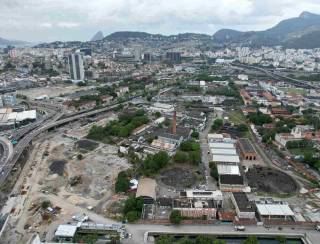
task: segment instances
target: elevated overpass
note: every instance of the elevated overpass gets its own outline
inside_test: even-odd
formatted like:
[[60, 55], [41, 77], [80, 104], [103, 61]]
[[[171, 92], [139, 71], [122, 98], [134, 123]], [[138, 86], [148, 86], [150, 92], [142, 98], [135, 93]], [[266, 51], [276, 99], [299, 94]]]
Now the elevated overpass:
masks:
[[138, 97], [136, 96], [131, 98], [128, 101], [115, 103], [112, 105], [102, 108], [79, 114], [76, 114], [70, 117], [63, 119], [60, 118], [64, 115], [63, 111], [52, 116], [45, 121], [44, 122], [45, 124], [41, 126], [35, 124], [35, 128], [24, 136], [21, 139], [14, 148], [13, 153], [12, 159], [7, 161], [2, 167], [2, 171], [0, 177], [0, 186], [4, 183], [11, 171], [14, 167], [26, 147], [30, 144], [33, 139], [42, 133], [50, 129], [72, 122], [79, 119], [97, 114], [110, 111], [114, 109], [120, 105], [124, 105], [128, 104], [131, 99]]

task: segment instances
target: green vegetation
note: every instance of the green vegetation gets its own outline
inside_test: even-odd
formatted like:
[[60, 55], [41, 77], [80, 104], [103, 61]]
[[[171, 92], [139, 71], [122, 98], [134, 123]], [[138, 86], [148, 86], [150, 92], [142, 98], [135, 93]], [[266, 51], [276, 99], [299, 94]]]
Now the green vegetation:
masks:
[[280, 244], [286, 244], [286, 238], [287, 237], [283, 236], [280, 235], [276, 237], [276, 240], [279, 241]]
[[170, 215], [170, 222], [177, 225], [180, 224], [183, 218], [182, 219], [181, 212], [178, 210], [173, 210]]
[[261, 113], [259, 110], [258, 112], [254, 113], [249, 113], [248, 118], [253, 124], [261, 126], [264, 124], [267, 124], [272, 122], [272, 118], [269, 115]]
[[223, 120], [218, 118], [219, 119], [215, 119], [211, 128], [211, 129], [215, 131], [220, 129], [221, 128], [223, 124]]
[[300, 76], [296, 77], [292, 75], [288, 75], [292, 78], [299, 79], [297, 80], [310, 81], [320, 81], [320, 74], [311, 74], [313, 75], [305, 76]]
[[102, 100], [101, 100], [100, 96], [96, 95], [84, 95], [86, 96], [82, 96], [78, 99], [80, 100], [73, 100], [71, 103], [71, 105], [77, 108], [81, 105], [86, 103], [89, 102], [95, 101], [96, 102], [96, 106], [98, 106], [102, 104]]
[[130, 197], [125, 202], [123, 209], [123, 213], [128, 222], [134, 222], [140, 219], [142, 210], [143, 208], [143, 200], [142, 198], [138, 198]]
[[215, 162], [211, 161], [212, 162], [209, 162], [210, 173], [211, 177], [212, 177], [217, 181], [219, 180], [219, 176], [217, 166]]
[[74, 238], [74, 241], [77, 243], [85, 243], [92, 244], [96, 243], [98, 239], [98, 235], [97, 233], [85, 234], [79, 234], [77, 232]]
[[173, 161], [177, 163], [187, 163], [195, 165], [198, 165], [201, 161], [201, 157], [200, 144], [198, 143], [193, 140], [187, 140], [189, 141], [182, 142], [179, 149], [173, 158]]
[[199, 132], [198, 132], [194, 130], [193, 131], [191, 135], [192, 138], [195, 139], [199, 139]]
[[303, 111], [303, 124], [312, 125], [313, 125], [315, 130], [319, 130], [320, 128], [320, 120], [319, 115], [317, 115], [315, 110], [311, 109], [308, 109]]
[[90, 130], [88, 135], [87, 138], [99, 141], [105, 141], [107, 137], [113, 136], [122, 137], [127, 137], [131, 134], [134, 129], [140, 126], [149, 122], [149, 120], [144, 110], [139, 110], [132, 114], [130, 114], [124, 113], [120, 115], [118, 120], [112, 121], [110, 122], [104, 127], [93, 125]]
[[225, 81], [230, 79], [230, 77], [228, 76], [213, 76], [206, 73], [201, 73], [203, 74], [198, 75], [195, 80], [201, 81], [199, 80], [201, 80], [209, 82], [216, 81]]
[[286, 146], [288, 149], [301, 148], [313, 148], [314, 144], [311, 140], [301, 139], [303, 140], [289, 141]]
[[127, 172], [128, 171], [123, 171], [119, 172], [116, 183], [115, 184], [115, 190], [117, 193], [122, 192], [126, 192], [130, 187], [129, 176]]
[[173, 236], [167, 235], [163, 235], [159, 236], [155, 241], [155, 244], [167, 244], [174, 243], [174, 239]]
[[236, 110], [231, 110], [228, 114], [228, 115], [230, 122], [236, 124], [234, 125], [242, 124], [246, 123], [246, 119], [241, 110], [240, 110], [234, 109]]
[[226, 241], [217, 239], [213, 236], [207, 235], [198, 235], [196, 239], [191, 239], [190, 237], [186, 236], [180, 239], [176, 240], [175, 240], [173, 236], [167, 235], [161, 235], [155, 240], [155, 244], [226, 244]]
[[153, 155], [148, 155], [146, 159], [141, 163], [139, 170], [143, 175], [149, 176], [157, 173], [161, 169], [163, 168], [169, 163], [170, 159], [170, 158], [166, 152], [162, 151], [159, 152]]
[[154, 113], [154, 115], [156, 118], [160, 118], [161, 117], [161, 113], [158, 111]]
[[83, 159], [83, 155], [82, 154], [78, 154], [77, 157], [78, 160], [82, 160]]
[[242, 243], [245, 244], [258, 244], [259, 242], [256, 236], [250, 236]]

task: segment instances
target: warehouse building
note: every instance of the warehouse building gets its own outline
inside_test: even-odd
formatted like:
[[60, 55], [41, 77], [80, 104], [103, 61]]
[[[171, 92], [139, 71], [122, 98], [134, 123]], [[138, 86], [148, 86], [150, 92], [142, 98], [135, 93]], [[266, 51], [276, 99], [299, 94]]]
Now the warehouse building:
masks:
[[238, 140], [239, 150], [240, 148], [241, 157], [245, 160], [257, 160], [257, 154], [252, 144], [249, 139], [245, 138], [241, 138]]
[[241, 192], [235, 192], [231, 194], [231, 199], [235, 207], [237, 215], [239, 219], [255, 219], [255, 212], [253, 204], [249, 201], [247, 196], [245, 193]]
[[220, 190], [226, 192], [242, 192], [246, 191], [246, 187], [244, 183], [243, 177], [239, 175], [219, 175], [219, 182]]
[[255, 202], [257, 210], [258, 213], [261, 219], [272, 219], [289, 220], [293, 220], [294, 218], [294, 213], [289, 206], [287, 202], [281, 201], [276, 201], [271, 198], [261, 198], [261, 199]]
[[153, 204], [156, 199], [156, 182], [154, 179], [148, 178], [143, 178], [138, 181], [137, 191], [136, 192], [136, 197], [142, 197], [145, 204]]

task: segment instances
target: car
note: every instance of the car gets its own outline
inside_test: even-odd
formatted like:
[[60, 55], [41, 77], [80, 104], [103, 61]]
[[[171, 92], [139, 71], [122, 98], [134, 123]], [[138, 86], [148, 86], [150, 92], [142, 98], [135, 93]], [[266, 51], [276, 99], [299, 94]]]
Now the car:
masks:
[[234, 226], [235, 230], [238, 231], [244, 231], [245, 229], [245, 227], [240, 225], [236, 226]]
[[315, 229], [315, 230], [320, 231], [320, 225], [317, 225]]

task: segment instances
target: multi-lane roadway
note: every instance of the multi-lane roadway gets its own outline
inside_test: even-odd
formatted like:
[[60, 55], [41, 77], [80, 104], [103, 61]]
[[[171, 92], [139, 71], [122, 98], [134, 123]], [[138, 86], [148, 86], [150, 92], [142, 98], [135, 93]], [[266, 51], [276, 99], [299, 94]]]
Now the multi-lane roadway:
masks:
[[[2, 169], [0, 176], [0, 185], [3, 184], [26, 147], [28, 146], [35, 137], [48, 130], [52, 128], [60, 126], [79, 119], [97, 114], [104, 112], [110, 111], [114, 109], [121, 104], [128, 104], [129, 100], [125, 102], [115, 103], [115, 104], [102, 108], [79, 114], [74, 115], [64, 119], [61, 119], [64, 114], [63, 110], [52, 115], [41, 121], [36, 122], [33, 130], [26, 134], [21, 139], [14, 148], [13, 155], [11, 160], [6, 160], [6, 163], [1, 165]], [[137, 98], [135, 97], [129, 99]]]

